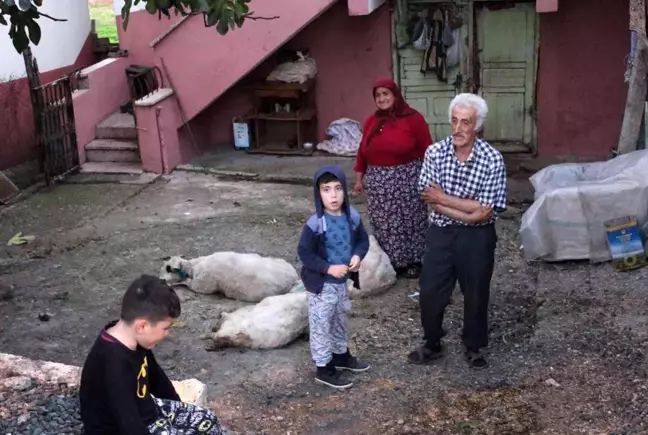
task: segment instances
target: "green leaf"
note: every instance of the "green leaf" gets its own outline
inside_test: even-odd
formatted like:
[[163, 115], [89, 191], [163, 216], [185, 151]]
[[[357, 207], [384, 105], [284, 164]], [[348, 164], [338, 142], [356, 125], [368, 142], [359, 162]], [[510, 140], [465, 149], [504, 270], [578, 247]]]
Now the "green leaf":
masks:
[[121, 15], [123, 20], [123, 29], [126, 30], [128, 25], [130, 15], [130, 11], [132, 4], [132, 0], [125, 0], [125, 2], [123, 6], [121, 11]]
[[216, 25], [217, 22], [219, 18], [218, 14], [214, 11], [212, 10], [207, 16], [207, 25], [211, 27], [212, 26]]
[[221, 18], [218, 22], [218, 23], [216, 27], [217, 32], [221, 35], [225, 35], [228, 33], [229, 27], [228, 22], [225, 20]]
[[31, 242], [35, 240], [35, 236], [30, 235], [26, 236], [23, 236], [21, 231], [12, 237], [7, 244], [8, 246], [25, 244]]
[[14, 33], [12, 42], [16, 50], [20, 53], [22, 53], [24, 49], [28, 47], [29, 43], [29, 39], [25, 31], [25, 28], [21, 26], [22, 27], [17, 27]]
[[146, 10], [151, 14], [155, 14], [158, 10], [156, 3], [152, 0], [148, 0], [146, 4]]
[[27, 21], [27, 26], [29, 33], [29, 37], [31, 41], [34, 45], [38, 45], [41, 39], [41, 35], [42, 35], [41, 29], [39, 25], [36, 21], [32, 20], [28, 20], [30, 21]]

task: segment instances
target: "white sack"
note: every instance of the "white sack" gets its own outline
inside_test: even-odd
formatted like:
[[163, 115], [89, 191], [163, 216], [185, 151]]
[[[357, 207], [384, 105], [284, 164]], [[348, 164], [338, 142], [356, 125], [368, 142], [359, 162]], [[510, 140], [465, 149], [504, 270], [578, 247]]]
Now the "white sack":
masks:
[[348, 281], [349, 295], [351, 299], [355, 299], [362, 298], [374, 295], [384, 291], [396, 283], [397, 279], [396, 272], [392, 266], [389, 257], [382, 249], [374, 236], [369, 235], [370, 245], [369, 251], [363, 260], [359, 272], [359, 282], [361, 289], [356, 289], [351, 280]]
[[608, 161], [582, 164], [560, 164], [547, 167], [532, 176], [530, 180], [535, 190], [535, 203], [523, 214], [520, 232], [526, 260], [542, 259], [549, 261], [588, 259], [593, 262], [607, 261], [611, 258], [607, 244], [604, 222], [608, 220], [631, 215], [637, 217], [640, 228], [648, 219], [648, 150], [642, 150], [620, 156]]
[[289, 83], [298, 83], [302, 84], [311, 79], [316, 77], [317, 73], [317, 66], [314, 59], [305, 57], [299, 52], [300, 59], [293, 62], [286, 62], [278, 65], [269, 75], [266, 80], [269, 81], [277, 81]]
[[361, 124], [357, 121], [347, 118], [341, 118], [332, 122], [326, 130], [326, 134], [328, 138], [317, 145], [318, 150], [341, 156], [353, 156], [357, 155], [360, 143], [362, 139], [362, 133]]
[[283, 295], [269, 297], [255, 305], [241, 308], [231, 313], [222, 313], [223, 320], [217, 332], [207, 336], [214, 342], [210, 344], [210, 349], [218, 349], [226, 347], [236, 347], [256, 349], [269, 349], [282, 347], [292, 342], [307, 330], [308, 322], [308, 308], [306, 292], [296, 292]]
[[178, 257], [172, 257], [164, 263], [161, 269], [160, 277], [172, 285], [185, 285], [190, 289], [198, 293], [206, 294], [221, 293], [228, 298], [249, 302], [258, 302], [269, 296], [284, 294], [290, 291], [299, 279], [294, 267], [284, 259], [265, 257], [252, 253], [218, 252], [211, 255], [188, 260]]

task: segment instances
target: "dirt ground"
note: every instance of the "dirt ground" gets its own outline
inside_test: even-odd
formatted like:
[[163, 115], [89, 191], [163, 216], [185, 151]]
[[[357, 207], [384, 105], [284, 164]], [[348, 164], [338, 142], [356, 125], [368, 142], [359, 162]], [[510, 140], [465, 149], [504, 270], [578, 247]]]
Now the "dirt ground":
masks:
[[[299, 340], [286, 348], [268, 351], [230, 349], [206, 353], [201, 339], [219, 310], [233, 310], [241, 304], [182, 291], [184, 325], [156, 350], [157, 358], [173, 378], [197, 378], [209, 385], [211, 404], [227, 425], [240, 434], [597, 434], [648, 434], [648, 383], [646, 376], [648, 269], [616, 274], [609, 264], [528, 264], [522, 259], [517, 232], [522, 204], [498, 222], [499, 242], [490, 309], [490, 369], [472, 372], [462, 359], [460, 337], [463, 298], [457, 289], [446, 319], [448, 355], [434, 366], [422, 367], [407, 364], [405, 355], [421, 338], [418, 305], [406, 296], [417, 288], [415, 282], [402, 282], [378, 297], [354, 302], [351, 323], [352, 350], [372, 363], [372, 371], [359, 375], [352, 390], [339, 393], [314, 384], [307, 340]], [[102, 325], [117, 316], [121, 296], [128, 283], [140, 273], [157, 274], [165, 255], [201, 256], [220, 250], [243, 250], [284, 258], [296, 264], [296, 246], [301, 224], [312, 211], [312, 189], [306, 186], [219, 180], [213, 176], [178, 172], [149, 185], [111, 184], [71, 184], [40, 192], [0, 212], [0, 350], [29, 357], [80, 365]], [[38, 237], [32, 244], [7, 248], [6, 241], [18, 231]], [[38, 320], [41, 312], [52, 315], [48, 322]], [[358, 200], [357, 208], [363, 213], [364, 205]]]

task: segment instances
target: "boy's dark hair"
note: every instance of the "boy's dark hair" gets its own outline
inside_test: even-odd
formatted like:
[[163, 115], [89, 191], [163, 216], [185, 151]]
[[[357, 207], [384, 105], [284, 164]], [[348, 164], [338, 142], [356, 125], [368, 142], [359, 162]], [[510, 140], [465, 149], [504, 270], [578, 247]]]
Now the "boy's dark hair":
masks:
[[181, 313], [180, 300], [174, 290], [163, 280], [157, 277], [149, 275], [142, 275], [131, 283], [123, 298], [122, 302], [121, 319], [128, 323], [132, 322], [136, 319], [145, 319], [153, 323], [171, 318], [175, 319], [179, 317]]
[[329, 172], [325, 172], [317, 179], [318, 186], [320, 186], [327, 183], [335, 181], [339, 181], [339, 179], [333, 174]]

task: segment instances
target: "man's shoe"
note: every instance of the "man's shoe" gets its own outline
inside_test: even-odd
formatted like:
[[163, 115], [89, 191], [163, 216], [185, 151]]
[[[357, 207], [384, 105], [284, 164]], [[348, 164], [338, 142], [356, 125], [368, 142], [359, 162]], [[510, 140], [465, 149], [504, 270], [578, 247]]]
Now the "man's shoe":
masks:
[[333, 354], [332, 362], [335, 368], [339, 370], [345, 370], [353, 372], [362, 372], [366, 371], [370, 368], [369, 364], [355, 357], [350, 354], [348, 349], [347, 352], [343, 354]]
[[334, 366], [333, 367], [330, 362], [326, 367], [317, 367], [317, 373], [316, 371], [315, 381], [322, 384], [336, 389], [343, 390], [347, 389], [353, 386], [353, 382], [350, 381], [341, 376], [341, 373], [336, 370]]

